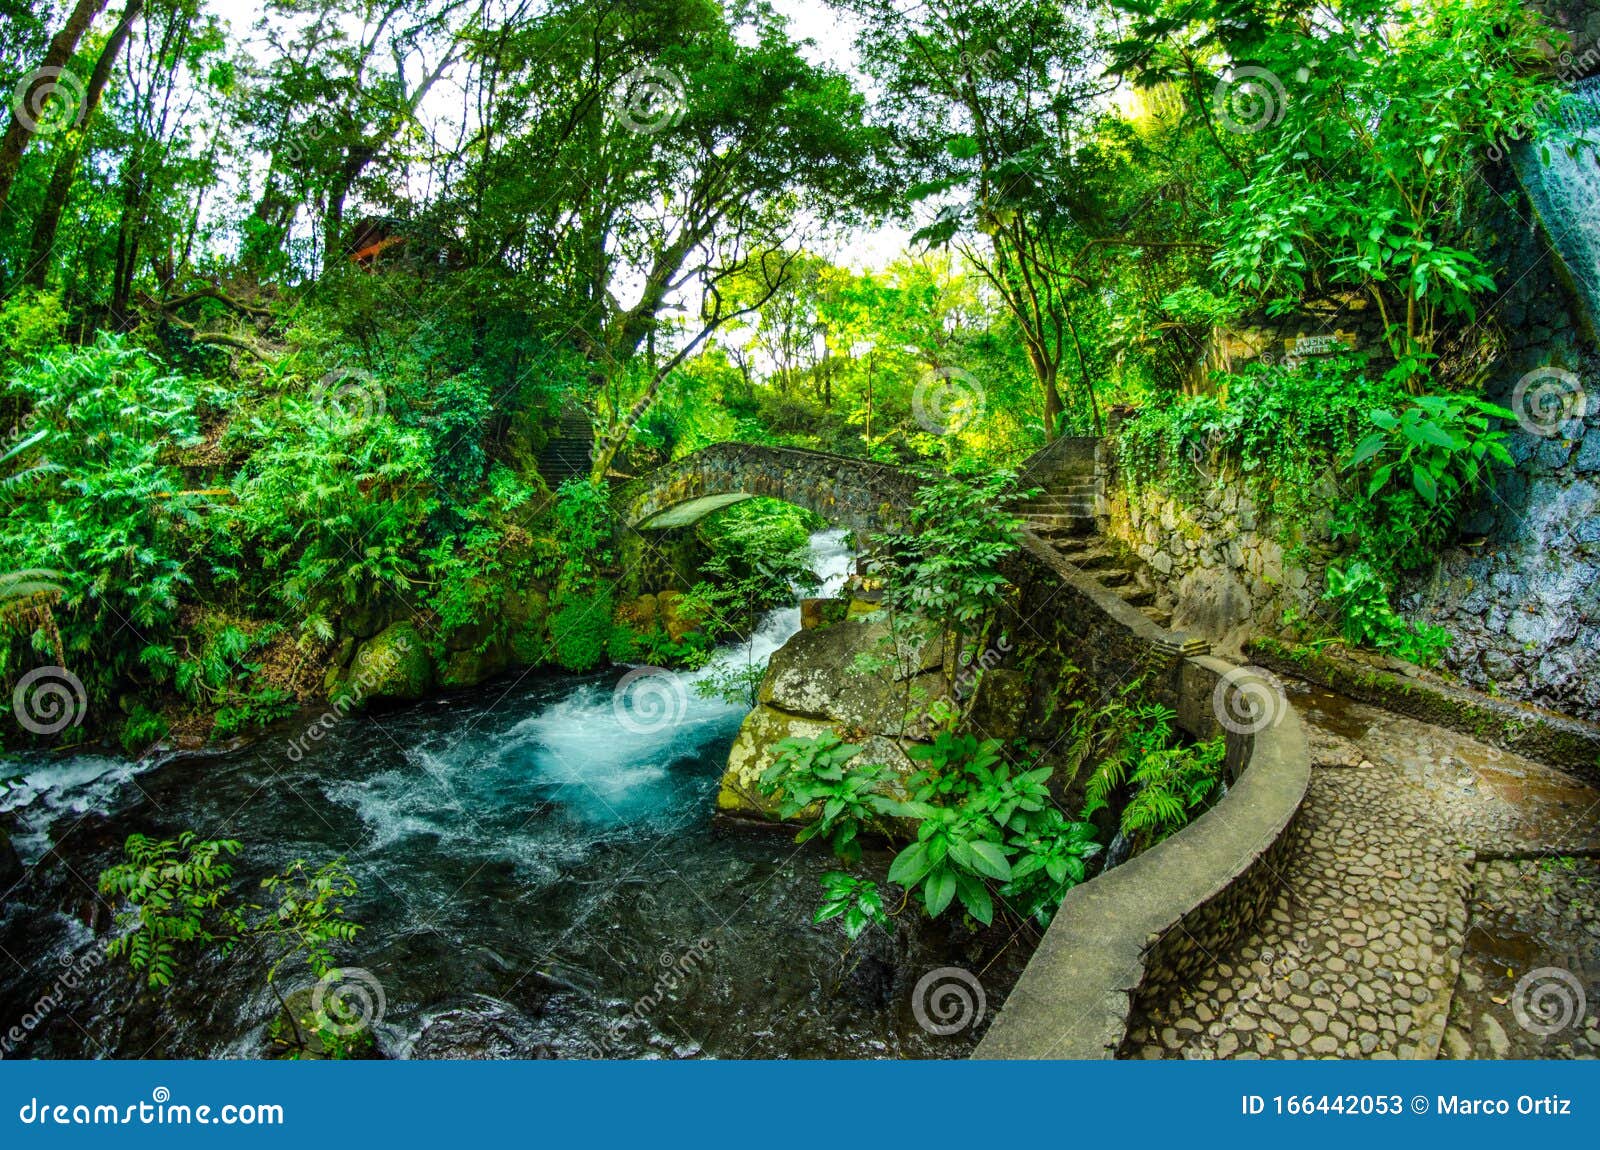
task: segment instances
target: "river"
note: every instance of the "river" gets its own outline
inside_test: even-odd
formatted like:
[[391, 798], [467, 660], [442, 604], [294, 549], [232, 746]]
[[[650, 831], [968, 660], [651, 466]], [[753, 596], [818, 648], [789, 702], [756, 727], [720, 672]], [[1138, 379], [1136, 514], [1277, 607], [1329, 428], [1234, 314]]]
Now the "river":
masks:
[[[188, 956], [171, 988], [151, 992], [102, 954], [115, 923], [93, 884], [131, 832], [170, 836], [187, 829], [244, 843], [237, 870], [242, 889], [300, 857], [313, 864], [344, 855], [361, 889], [347, 911], [364, 929], [339, 956], [361, 1002], [373, 1003], [379, 1052], [390, 1057], [958, 1057], [968, 1053], [1024, 964], [1032, 941], [899, 914], [892, 933], [872, 929], [852, 947], [835, 923], [812, 925], [821, 875], [837, 865], [818, 844], [795, 845], [787, 831], [713, 818], [718, 779], [745, 709], [693, 691], [695, 678], [619, 668], [584, 676], [515, 672], [470, 690], [343, 721], [320, 743], [298, 738], [320, 714], [313, 711], [230, 753], [172, 755], [143, 762], [84, 752], [24, 760], [24, 782], [2, 800], [28, 874], [5, 898], [0, 927], [0, 1052], [7, 1057], [261, 1057], [271, 1049], [265, 1028], [277, 1008], [265, 977], [270, 955], [251, 949]], [[912, 992], [924, 975], [943, 966], [971, 971], [983, 987], [987, 1016], [947, 1036], [919, 1025]], [[719, 650], [718, 661], [763, 660], [800, 627], [797, 606], [770, 611], [752, 637]], [[850, 567], [844, 532], [821, 532], [812, 539], [813, 568], [836, 590]], [[882, 881], [889, 854], [869, 851], [862, 868]], [[310, 985], [306, 971], [284, 971], [287, 987]]]

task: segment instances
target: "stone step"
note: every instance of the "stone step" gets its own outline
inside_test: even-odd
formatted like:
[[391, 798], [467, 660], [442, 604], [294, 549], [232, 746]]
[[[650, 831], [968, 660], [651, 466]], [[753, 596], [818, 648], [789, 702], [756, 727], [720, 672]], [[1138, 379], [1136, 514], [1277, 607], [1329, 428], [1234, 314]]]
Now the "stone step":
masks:
[[1094, 518], [1094, 503], [1086, 500], [1067, 504], [1047, 504], [1042, 507], [1021, 507], [1017, 512], [1024, 518], [1058, 518], [1065, 514], [1067, 518]]
[[1120, 558], [1113, 553], [1079, 544], [1062, 544], [1056, 548], [1063, 559], [1079, 569], [1090, 571], [1113, 568], [1121, 564]]
[[1152, 605], [1147, 605], [1138, 608], [1144, 615], [1162, 628], [1170, 628], [1173, 616], [1173, 611]]
[[1047, 516], [1023, 516], [1024, 524], [1031, 530], [1044, 537], [1051, 538], [1058, 536], [1075, 536], [1095, 533], [1097, 526], [1096, 520], [1089, 516], [1069, 516], [1049, 515]]
[[1094, 571], [1094, 576], [1102, 585], [1112, 588], [1120, 588], [1129, 584], [1134, 580], [1133, 573], [1125, 568], [1110, 567]]
[[1111, 588], [1116, 594], [1131, 606], [1140, 607], [1154, 605], [1155, 594], [1154, 590], [1133, 585]]
[[1094, 514], [1097, 506], [1097, 501], [1091, 497], [1068, 496], [1039, 499], [1018, 505], [1018, 511], [1023, 514]]

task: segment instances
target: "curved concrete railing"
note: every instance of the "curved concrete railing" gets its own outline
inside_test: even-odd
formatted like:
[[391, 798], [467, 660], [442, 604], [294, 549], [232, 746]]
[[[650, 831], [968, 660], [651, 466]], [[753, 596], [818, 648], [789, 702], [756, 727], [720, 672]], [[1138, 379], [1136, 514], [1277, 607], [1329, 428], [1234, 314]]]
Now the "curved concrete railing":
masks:
[[1190, 654], [1191, 643], [1162, 629], [1066, 563], [1051, 548], [1030, 537], [1022, 554], [1022, 577], [1060, 581], [1048, 603], [1066, 620], [1056, 629], [1079, 637], [1087, 666], [1097, 658], [1112, 664], [1134, 658], [1145, 668], [1160, 668], [1156, 689], [1178, 713], [1178, 723], [1195, 738], [1209, 738], [1222, 729], [1221, 714], [1241, 715], [1233, 696], [1240, 691], [1270, 702], [1270, 723], [1254, 733], [1227, 732], [1232, 786], [1214, 807], [1170, 839], [1068, 893], [1023, 974], [973, 1056], [980, 1058], [1100, 1059], [1118, 1055], [1136, 1000], [1197, 971], [1212, 953], [1252, 927], [1276, 895], [1276, 865], [1310, 780], [1310, 760], [1301, 724], [1276, 685], [1211, 656]]

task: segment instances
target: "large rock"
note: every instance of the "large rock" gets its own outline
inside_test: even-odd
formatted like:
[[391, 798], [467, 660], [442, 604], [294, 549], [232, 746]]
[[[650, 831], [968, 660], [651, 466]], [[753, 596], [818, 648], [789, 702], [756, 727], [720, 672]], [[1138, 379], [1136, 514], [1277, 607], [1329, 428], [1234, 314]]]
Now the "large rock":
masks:
[[344, 695], [361, 702], [376, 699], [414, 700], [422, 697], [434, 683], [433, 667], [424, 638], [411, 622], [399, 622], [391, 625], [360, 645], [349, 668], [332, 668], [325, 685], [332, 700]]
[[[718, 809], [727, 813], [776, 818], [775, 803], [758, 788], [760, 778], [773, 762], [776, 745], [786, 738], [810, 738], [831, 730], [864, 748], [856, 762], [887, 764], [905, 777], [913, 769], [903, 747], [928, 733], [927, 712], [945, 695], [945, 680], [940, 672], [942, 647], [938, 636], [903, 637], [895, 644], [888, 623], [847, 620], [819, 629], [799, 632], [772, 656], [758, 694], [758, 707], [746, 718], [731, 749], [718, 798]], [[864, 673], [854, 669], [858, 655], [880, 660], [881, 669]]]
[[[947, 691], [941, 671], [942, 646], [938, 635], [892, 636], [888, 621], [862, 622], [858, 620], [798, 633], [773, 655], [759, 691], [758, 701], [793, 715], [829, 720], [847, 727], [894, 735], [921, 727], [920, 716]], [[864, 673], [856, 668], [860, 657], [892, 664], [882, 670]]]
[[[759, 779], [773, 763], [775, 747], [785, 738], [811, 738], [838, 727], [835, 723], [792, 715], [766, 705], [758, 705], [745, 720], [731, 749], [717, 799], [718, 809], [724, 813], [773, 819], [778, 818], [776, 801], [759, 790]], [[907, 757], [896, 741], [881, 735], [874, 735], [862, 741], [863, 750], [855, 762], [864, 763], [877, 762], [892, 766], [904, 777], [911, 770]]]

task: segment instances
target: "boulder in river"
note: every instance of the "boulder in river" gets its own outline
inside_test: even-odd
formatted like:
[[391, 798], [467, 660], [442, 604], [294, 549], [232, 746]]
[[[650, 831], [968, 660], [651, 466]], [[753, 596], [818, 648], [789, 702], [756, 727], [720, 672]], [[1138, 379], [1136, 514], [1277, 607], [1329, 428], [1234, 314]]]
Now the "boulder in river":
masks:
[[[758, 693], [758, 705], [745, 720], [730, 752], [718, 799], [718, 808], [726, 813], [775, 818], [776, 803], [759, 791], [758, 780], [773, 762], [775, 746], [787, 737], [814, 737], [830, 729], [863, 746], [860, 762], [882, 762], [907, 775], [913, 769], [902, 748], [930, 732], [926, 713], [948, 693], [942, 667], [942, 641], [938, 635], [901, 633], [897, 640], [887, 620], [856, 620], [799, 632], [773, 654]], [[872, 669], [862, 669], [862, 657]]]
[[360, 645], [349, 668], [332, 668], [325, 685], [330, 699], [347, 696], [353, 700], [394, 699], [407, 700], [421, 698], [433, 684], [433, 667], [425, 641], [415, 626], [407, 620], [392, 624]]

